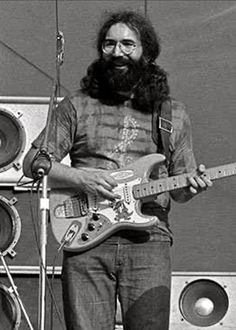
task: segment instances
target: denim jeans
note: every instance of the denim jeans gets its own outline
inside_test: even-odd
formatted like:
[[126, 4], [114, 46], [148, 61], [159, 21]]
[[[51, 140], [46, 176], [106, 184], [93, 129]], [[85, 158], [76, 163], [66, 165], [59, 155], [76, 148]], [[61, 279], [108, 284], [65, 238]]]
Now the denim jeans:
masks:
[[136, 239], [127, 239], [119, 235], [115, 235], [91, 250], [79, 254], [64, 251], [62, 281], [64, 310], [67, 330], [113, 330], [115, 326], [116, 302], [118, 297], [121, 307], [124, 330], [168, 330], [169, 325], [170, 283], [171, 279], [170, 258], [170, 240], [160, 235], [152, 235], [147, 239], [136, 234]]

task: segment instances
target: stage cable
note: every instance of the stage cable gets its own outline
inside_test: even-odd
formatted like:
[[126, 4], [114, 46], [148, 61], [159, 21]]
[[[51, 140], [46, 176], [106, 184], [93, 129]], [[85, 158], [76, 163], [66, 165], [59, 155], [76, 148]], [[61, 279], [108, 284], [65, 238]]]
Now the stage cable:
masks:
[[148, 14], [148, 5], [147, 1], [149, 0], [144, 0], [144, 14], [146, 18]]
[[[59, 28], [59, 17], [58, 0], [55, 0], [55, 12], [56, 34], [56, 70], [55, 95], [55, 100], [54, 100], [57, 105], [58, 102], [57, 97], [61, 96], [60, 66], [64, 63], [65, 47], [65, 41], [63, 33]], [[61, 326], [64, 328], [63, 320], [62, 320], [60, 311], [55, 298], [54, 291], [55, 268], [57, 259], [60, 251], [56, 251], [56, 252], [53, 259], [52, 272], [50, 284], [49, 282], [48, 285], [50, 292], [51, 297], [50, 312], [50, 329], [53, 330], [54, 326], [54, 308], [56, 311], [56, 315], [58, 316]]]

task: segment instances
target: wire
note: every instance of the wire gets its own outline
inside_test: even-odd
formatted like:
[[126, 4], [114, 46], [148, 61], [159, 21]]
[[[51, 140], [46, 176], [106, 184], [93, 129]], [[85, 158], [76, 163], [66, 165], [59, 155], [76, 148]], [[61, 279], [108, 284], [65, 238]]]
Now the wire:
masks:
[[59, 30], [59, 21], [58, 6], [58, 2], [59, 1], [55, 0], [55, 7], [56, 21], [56, 30], [57, 34]]
[[144, 13], [145, 17], [147, 17], [148, 11], [148, 7], [147, 0], [144, 0]]
[[[52, 77], [40, 68], [40, 67], [33, 63], [31, 61], [21, 54], [4, 42], [5, 41], [0, 40], [0, 44], [10, 51], [12, 53], [17, 57], [18, 57], [25, 62], [35, 69], [43, 75], [47, 77], [49, 80], [54, 81], [54, 78]], [[70, 91], [66, 88], [67, 87], [61, 85], [61, 86], [65, 91], [67, 93]]]
[[[57, 316], [59, 317], [61, 325], [63, 325], [62, 326], [64, 330], [64, 324], [61, 317], [61, 313], [55, 299], [54, 293], [52, 296], [51, 294], [51, 303], [50, 310], [51, 318], [50, 329], [53, 330], [54, 312], [54, 308], [55, 306]], [[60, 254], [59, 251], [54, 255], [54, 257], [52, 265], [52, 273], [50, 287], [53, 294], [54, 292], [54, 282], [55, 270], [57, 258], [58, 258]]]
[[45, 76], [49, 79], [53, 81], [53, 79], [50, 75], [45, 72], [39, 67], [33, 63], [24, 56], [19, 53], [14, 49], [1, 40], [0, 41], [1, 44], [15, 55], [20, 58], [34, 68]]
[[56, 80], [57, 86], [58, 96], [60, 96], [60, 84], [61, 86], [60, 77], [60, 67], [64, 62], [64, 37], [63, 33], [59, 30], [59, 17], [58, 4], [58, 0], [55, 0], [55, 12], [56, 30]]

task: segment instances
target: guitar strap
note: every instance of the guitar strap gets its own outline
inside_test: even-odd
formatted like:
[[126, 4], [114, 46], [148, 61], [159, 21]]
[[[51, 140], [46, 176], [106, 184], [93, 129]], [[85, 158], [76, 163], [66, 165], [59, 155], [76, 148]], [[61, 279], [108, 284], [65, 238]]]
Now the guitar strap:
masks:
[[161, 103], [157, 101], [155, 105], [152, 117], [152, 137], [154, 142], [157, 146], [157, 151], [165, 155], [166, 159], [167, 166], [168, 166], [170, 159], [170, 153], [169, 144], [170, 134], [171, 134], [173, 130], [172, 121], [171, 100], [167, 100]]

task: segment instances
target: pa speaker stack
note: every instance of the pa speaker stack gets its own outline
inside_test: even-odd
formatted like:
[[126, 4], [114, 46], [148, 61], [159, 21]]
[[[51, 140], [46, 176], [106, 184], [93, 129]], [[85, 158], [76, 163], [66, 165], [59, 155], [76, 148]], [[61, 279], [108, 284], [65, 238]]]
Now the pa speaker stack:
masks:
[[[6, 98], [0, 97], [0, 185], [15, 185], [21, 178], [23, 174], [22, 171], [22, 164], [24, 156], [30, 147], [31, 143], [34, 139], [44, 127], [47, 119], [48, 107], [49, 98]], [[22, 182], [27, 181], [24, 177]]]
[[[35, 237], [35, 232], [32, 212], [37, 215], [39, 195], [36, 192], [30, 193], [30, 179], [23, 176], [22, 168], [23, 158], [30, 147], [31, 143], [44, 127], [46, 122], [49, 105], [49, 98], [1, 97], [0, 100], [0, 250], [8, 266], [22, 302], [35, 329], [37, 328], [38, 319], [38, 291], [39, 275], [40, 271], [39, 266], [39, 252]], [[0, 263], [0, 330], [27, 330], [28, 326], [15, 295], [5, 268]], [[47, 261], [49, 280], [52, 273], [52, 268], [57, 250], [57, 244], [49, 229], [47, 239], [48, 243], [47, 250]], [[55, 266], [56, 271], [54, 280], [55, 298], [59, 306], [59, 310], [62, 311], [60, 280], [60, 273], [61, 257], [60, 255]], [[48, 289], [47, 292], [47, 317], [46, 326], [49, 327], [50, 317], [49, 313], [50, 307], [50, 299]], [[54, 309], [54, 329], [59, 329], [61, 321], [55, 314]]]
[[[39, 252], [34, 236], [34, 231], [32, 219], [32, 208], [37, 211], [38, 205], [38, 195], [30, 193], [29, 189], [24, 186], [19, 186], [18, 182], [25, 184], [30, 180], [23, 177], [22, 166], [23, 159], [32, 142], [46, 124], [49, 102], [49, 98], [0, 98], [0, 249], [8, 264], [22, 300], [33, 324], [37, 329], [39, 268]], [[189, 254], [177, 253], [178, 268], [183, 268], [184, 272], [173, 272], [172, 281], [171, 311], [170, 320], [170, 330], [229, 330], [236, 329], [236, 273], [219, 273], [201, 272], [202, 268], [207, 268], [207, 255], [202, 248], [202, 242], [197, 245], [203, 252], [196, 253], [190, 243], [183, 251], [191, 251], [196, 258], [186, 260]], [[18, 302], [9, 283], [4, 267], [0, 265], [0, 330], [24, 330], [28, 328], [23, 316]], [[53, 265], [57, 244], [50, 230], [48, 232], [47, 264], [49, 268]], [[217, 225], [211, 226], [211, 230], [205, 231], [206, 222], [200, 223], [201, 216], [200, 212], [202, 203], [195, 201], [191, 204], [193, 214], [199, 214], [196, 232], [203, 228], [204, 235], [209, 235]], [[61, 258], [57, 259], [55, 283], [54, 287], [56, 291], [55, 297], [62, 312], [62, 303], [60, 283], [60, 272]], [[184, 207], [179, 213], [174, 211], [178, 223], [187, 218], [189, 214]], [[197, 260], [198, 255], [202, 260], [203, 267], [195, 267], [194, 271], [188, 271], [188, 265], [193, 266], [193, 259]], [[122, 322], [119, 308], [118, 311], [116, 329], [122, 329]], [[61, 329], [60, 321], [56, 315], [54, 322], [54, 329]], [[188, 235], [181, 240], [181, 246], [185, 244], [186, 240], [194, 229], [191, 224]], [[186, 231], [186, 221], [184, 220], [179, 234]], [[234, 240], [231, 236], [232, 252], [234, 253]], [[213, 236], [208, 242], [214, 242]], [[210, 201], [206, 201], [209, 206], [211, 206]], [[218, 230], [221, 234], [222, 227]]]

